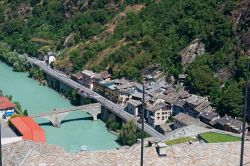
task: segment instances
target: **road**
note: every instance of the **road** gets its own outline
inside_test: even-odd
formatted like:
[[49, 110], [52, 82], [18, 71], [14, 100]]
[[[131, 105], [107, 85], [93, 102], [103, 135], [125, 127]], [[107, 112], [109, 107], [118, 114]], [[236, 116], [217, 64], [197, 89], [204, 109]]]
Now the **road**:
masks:
[[[86, 98], [86, 94], [96, 101], [100, 103], [102, 106], [106, 108], [119, 117], [125, 121], [135, 120], [138, 128], [141, 129], [141, 124], [137, 122], [135, 117], [125, 111], [124, 110], [121, 106], [105, 98], [97, 93], [82, 85], [76, 82], [65, 75], [59, 72], [54, 70], [43, 61], [42, 61], [28, 57], [28, 61], [34, 65], [35, 65], [39, 67], [47, 74], [57, 79], [67, 85], [77, 90], [78, 89], [82, 89], [84, 93], [85, 94], [81, 93], [78, 94]], [[152, 136], [161, 140], [164, 139], [164, 136], [149, 125], [145, 123], [144, 128], [145, 132]]]

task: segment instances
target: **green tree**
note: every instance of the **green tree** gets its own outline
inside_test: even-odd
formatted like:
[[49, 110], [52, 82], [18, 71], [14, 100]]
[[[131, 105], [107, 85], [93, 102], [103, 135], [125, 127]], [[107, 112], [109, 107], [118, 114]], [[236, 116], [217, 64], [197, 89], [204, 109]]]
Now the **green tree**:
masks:
[[76, 90], [72, 90], [69, 95], [69, 97], [71, 104], [76, 105], [78, 105], [77, 92]]
[[17, 109], [22, 112], [22, 108], [20, 102], [16, 101], [14, 101], [14, 105], [15, 104]]
[[220, 88], [219, 80], [218, 79], [214, 77], [214, 74], [212, 70], [206, 65], [202, 66], [195, 66], [188, 72], [189, 74], [189, 82], [190, 86], [189, 86], [192, 91], [192, 92], [201, 94], [202, 95], [210, 95], [211, 92]]
[[237, 83], [233, 82], [235, 83], [232, 83], [226, 87], [223, 93], [223, 96], [221, 100], [220, 104], [218, 108], [219, 113], [223, 115], [225, 114], [229, 114], [236, 117], [242, 117], [243, 101], [243, 96], [242, 89], [239, 88]]
[[118, 141], [123, 145], [128, 145], [130, 146], [136, 143], [137, 139], [137, 128], [134, 121], [129, 121], [124, 124], [123, 125], [121, 129], [120, 134], [118, 138]]
[[8, 98], [11, 102], [13, 97], [12, 95], [6, 95], [7, 99]]
[[120, 124], [121, 123], [117, 122], [117, 120], [114, 114], [111, 114], [108, 119], [106, 123], [107, 128], [110, 130], [114, 130], [115, 131], [119, 129], [120, 129]]
[[24, 117], [25, 116], [28, 116], [28, 112], [26, 108], [23, 112]]

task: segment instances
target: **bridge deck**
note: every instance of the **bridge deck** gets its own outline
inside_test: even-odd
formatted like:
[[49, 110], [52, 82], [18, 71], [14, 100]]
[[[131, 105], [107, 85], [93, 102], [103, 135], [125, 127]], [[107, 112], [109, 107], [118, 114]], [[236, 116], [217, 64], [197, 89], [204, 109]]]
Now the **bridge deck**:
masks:
[[70, 108], [60, 109], [53, 110], [51, 111], [38, 114], [33, 115], [29, 116], [33, 118], [41, 117], [54, 114], [58, 114], [67, 112], [71, 112], [79, 110], [88, 110], [88, 112], [92, 110], [93, 109], [97, 108], [101, 108], [101, 104], [97, 103], [93, 103], [95, 104], [91, 104], [79, 106]]

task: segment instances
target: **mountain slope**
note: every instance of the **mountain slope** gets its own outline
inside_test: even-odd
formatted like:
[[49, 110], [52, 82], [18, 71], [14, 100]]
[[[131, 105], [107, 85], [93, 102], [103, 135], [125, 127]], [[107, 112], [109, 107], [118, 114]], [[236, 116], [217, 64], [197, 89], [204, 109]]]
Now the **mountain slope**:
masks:
[[[14, 49], [21, 53], [25, 52], [32, 56], [43, 57], [50, 50], [60, 53], [56, 65], [58, 69], [68, 73], [73, 73], [86, 68], [99, 72], [109, 67], [114, 77], [125, 76], [130, 79], [141, 80], [141, 69], [152, 63], [160, 63], [167, 75], [172, 75], [176, 77], [181, 73], [185, 73], [189, 75], [186, 85], [191, 92], [210, 97], [211, 100], [221, 114], [229, 113], [234, 116], [241, 116], [244, 79], [246, 72], [244, 68], [249, 55], [250, 41], [249, 23], [250, 9], [248, 0], [142, 0], [138, 1], [134, 0], [16, 0], [1, 1], [0, 10], [0, 40], [7, 43]], [[191, 56], [192, 63], [182, 67], [182, 54]], [[191, 41], [199, 41], [202, 48], [191, 49], [198, 44]], [[190, 52], [182, 52], [188, 49]]]

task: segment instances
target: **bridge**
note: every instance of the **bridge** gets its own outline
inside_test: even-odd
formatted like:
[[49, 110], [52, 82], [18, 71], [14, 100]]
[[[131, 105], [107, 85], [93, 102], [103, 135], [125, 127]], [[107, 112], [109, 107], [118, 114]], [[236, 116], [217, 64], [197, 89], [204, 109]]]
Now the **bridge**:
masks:
[[93, 118], [93, 120], [97, 120], [97, 115], [101, 113], [101, 104], [97, 103], [93, 104], [91, 104], [74, 107], [65, 109], [55, 109], [51, 111], [43, 113], [32, 115], [29, 117], [36, 118], [43, 118], [48, 120], [52, 123], [54, 127], [60, 127], [62, 120], [71, 112], [78, 111], [78, 110], [86, 112], [90, 114]]
[[[54, 70], [43, 61], [36, 59], [28, 57], [28, 62], [40, 68], [43, 72], [70, 87], [76, 90], [78, 89], [82, 89], [84, 93], [79, 93], [82, 97], [86, 97], [86, 94], [92, 98], [94, 100], [99, 103], [104, 107], [125, 121], [135, 120], [136, 122], [136, 118], [132, 115], [125, 111], [124, 110], [121, 106], [105, 98], [97, 93], [86, 87], [78, 83], [66, 76]], [[149, 125], [145, 123], [144, 128], [145, 132], [154, 137], [161, 139], [165, 139], [165, 136], [164, 136]], [[137, 122], [136, 123], [137, 127], [141, 130], [141, 124]]]

